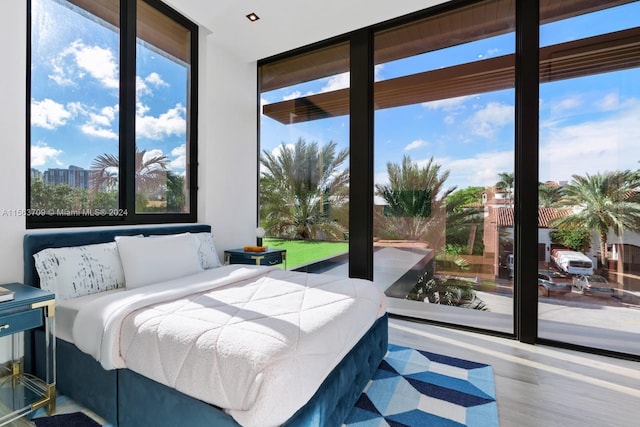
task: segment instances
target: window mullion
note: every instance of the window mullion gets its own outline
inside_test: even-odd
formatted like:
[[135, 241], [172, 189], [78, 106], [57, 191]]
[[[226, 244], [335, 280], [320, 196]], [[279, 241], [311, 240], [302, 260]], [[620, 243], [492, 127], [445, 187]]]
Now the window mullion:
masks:
[[126, 218], [132, 219], [135, 214], [135, 175], [136, 147], [135, 143], [136, 133], [135, 129], [136, 81], [136, 24], [137, 0], [121, 0], [120, 9], [120, 25], [121, 29], [120, 40], [120, 125], [119, 156], [120, 160], [119, 167], [119, 207], [129, 210]]

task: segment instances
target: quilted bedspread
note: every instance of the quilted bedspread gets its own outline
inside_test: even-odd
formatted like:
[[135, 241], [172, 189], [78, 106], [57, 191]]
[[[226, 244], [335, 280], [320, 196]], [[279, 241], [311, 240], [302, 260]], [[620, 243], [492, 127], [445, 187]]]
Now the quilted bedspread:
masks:
[[269, 426], [283, 423], [308, 401], [329, 373], [385, 311], [384, 294], [370, 281], [284, 271], [276, 268], [230, 265], [182, 278], [106, 296], [92, 301], [80, 310], [73, 326], [73, 338], [79, 348], [95, 357], [106, 369], [127, 368], [194, 397], [223, 408], [243, 426]]

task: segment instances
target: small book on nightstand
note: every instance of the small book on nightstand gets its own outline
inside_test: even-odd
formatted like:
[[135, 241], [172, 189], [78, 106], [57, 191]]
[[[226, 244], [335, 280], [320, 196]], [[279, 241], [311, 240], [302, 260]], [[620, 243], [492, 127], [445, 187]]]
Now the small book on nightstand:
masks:
[[13, 300], [14, 298], [14, 291], [12, 291], [4, 287], [0, 286], [0, 302]]

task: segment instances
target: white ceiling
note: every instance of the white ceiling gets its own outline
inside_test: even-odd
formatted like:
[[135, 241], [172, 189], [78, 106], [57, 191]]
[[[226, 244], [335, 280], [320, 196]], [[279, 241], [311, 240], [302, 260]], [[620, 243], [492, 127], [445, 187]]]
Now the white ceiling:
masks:
[[[448, 0], [319, 0], [314, 1], [302, 0], [165, 0], [165, 2], [210, 32], [211, 41], [236, 54], [239, 58], [250, 62], [377, 23], [441, 3]], [[254, 11], [261, 19], [251, 23], [245, 16]]]

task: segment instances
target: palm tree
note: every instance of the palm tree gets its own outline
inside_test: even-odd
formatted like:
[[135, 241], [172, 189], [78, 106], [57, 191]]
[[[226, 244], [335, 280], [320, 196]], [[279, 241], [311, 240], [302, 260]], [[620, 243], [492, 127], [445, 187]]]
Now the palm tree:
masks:
[[505, 191], [507, 199], [509, 206], [512, 206], [513, 194], [514, 182], [515, 180], [513, 171], [510, 173], [506, 172], [502, 172], [498, 174], [499, 180], [496, 184], [496, 189]]
[[349, 157], [348, 148], [337, 152], [337, 144], [331, 141], [323, 147], [319, 147], [317, 142], [308, 143], [301, 137], [293, 146], [281, 145], [277, 154], [264, 151], [260, 160], [262, 167], [260, 182], [260, 205], [262, 224], [270, 236], [291, 237], [305, 239], [331, 239], [340, 240], [344, 239], [346, 229], [332, 217], [332, 211], [345, 206], [348, 202], [349, 169], [341, 167]]
[[559, 205], [564, 195], [564, 189], [562, 186], [545, 184], [546, 183], [539, 183], [538, 194], [539, 206], [546, 208], [551, 207], [555, 207]]
[[482, 240], [484, 222], [483, 213], [483, 209], [480, 207], [482, 202], [482, 194], [485, 190], [485, 187], [468, 187], [464, 189], [458, 189], [447, 197], [446, 202], [446, 238], [447, 248], [465, 248], [463, 254], [481, 254], [483, 250], [483, 238]]
[[572, 175], [573, 181], [565, 187], [565, 197], [561, 205], [573, 207], [576, 211], [555, 221], [553, 225], [559, 228], [572, 228], [583, 227], [598, 233], [599, 238], [601, 261], [605, 264], [607, 256], [607, 233], [611, 230], [618, 236], [625, 230], [640, 232], [640, 193], [638, 189], [640, 185], [640, 175], [628, 170], [600, 173], [593, 175], [580, 176]]
[[[161, 185], [166, 184], [168, 159], [165, 155], [153, 156], [145, 159], [146, 150], [139, 151], [136, 147], [135, 162], [135, 179], [136, 193], [139, 194], [146, 191], [154, 191]], [[93, 187], [97, 190], [104, 188], [112, 188], [116, 186], [118, 181], [119, 158], [115, 155], [106, 153], [98, 156], [94, 159], [91, 165]]]
[[449, 175], [449, 171], [441, 171], [441, 166], [433, 162], [433, 158], [429, 159], [425, 166], [421, 167], [412, 161], [410, 157], [405, 155], [400, 165], [389, 162], [387, 168], [389, 179], [389, 184], [375, 184], [375, 193], [386, 201], [384, 212], [376, 215], [377, 221], [386, 234], [394, 235], [398, 238], [409, 240], [429, 241], [433, 247], [440, 247], [444, 238], [444, 228], [442, 223], [444, 219], [445, 200], [457, 187], [452, 187], [445, 189], [444, 184]]

